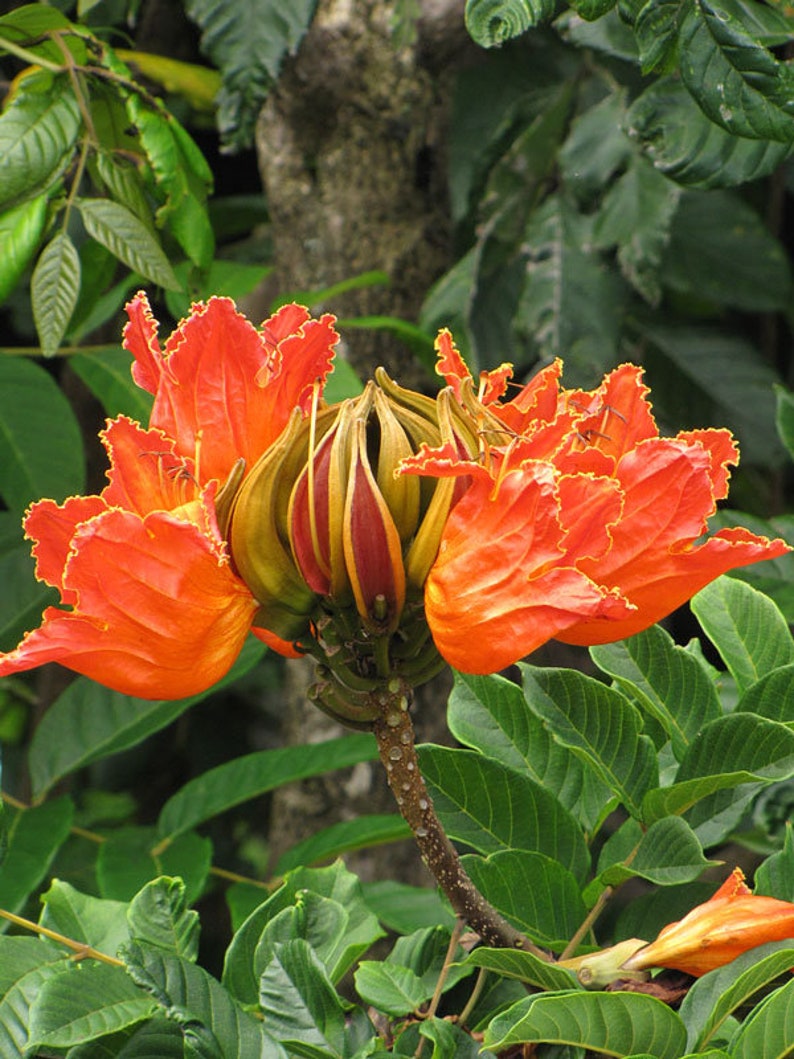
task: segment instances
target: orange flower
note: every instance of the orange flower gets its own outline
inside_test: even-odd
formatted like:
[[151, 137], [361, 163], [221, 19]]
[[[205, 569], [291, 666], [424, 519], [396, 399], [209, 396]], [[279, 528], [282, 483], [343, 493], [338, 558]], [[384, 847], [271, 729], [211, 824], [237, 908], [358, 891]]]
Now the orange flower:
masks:
[[[103, 438], [110, 459], [109, 484], [99, 496], [70, 498], [61, 506], [48, 499], [33, 505], [25, 520], [26, 533], [34, 542], [38, 578], [59, 589], [65, 609], [47, 608], [41, 627], [28, 634], [18, 648], [0, 657], [0, 677], [55, 661], [122, 692], [145, 697], [179, 698], [204, 690], [226, 673], [236, 658], [255, 618], [259, 603], [231, 565], [224, 534], [231, 494], [248, 467], [276, 440], [296, 408], [308, 409], [316, 380], [324, 380], [330, 370], [336, 336], [331, 315], [313, 321], [306, 310], [293, 304], [283, 307], [258, 331], [223, 297], [196, 306], [161, 349], [146, 298], [140, 293], [127, 307], [130, 319], [124, 341], [134, 357], [133, 378], [155, 396], [149, 430], [121, 416], [109, 424]], [[292, 647], [263, 630], [258, 631], [272, 646], [291, 654]]]
[[794, 903], [752, 894], [744, 881], [743, 873], [737, 868], [710, 900], [696, 907], [682, 919], [663, 928], [655, 941], [639, 950], [622, 965], [623, 969], [633, 971], [654, 967], [672, 968], [698, 977], [733, 960], [746, 951], [766, 943], [794, 938]]
[[437, 558], [425, 585], [426, 614], [440, 652], [452, 665], [465, 672], [491, 673], [527, 655], [551, 638], [586, 645], [615, 641], [641, 631], [660, 620], [719, 575], [735, 567], [784, 554], [789, 546], [739, 529], [722, 530], [704, 541], [708, 518], [727, 494], [728, 466], [737, 462], [738, 451], [728, 430], [680, 432], [675, 438], [659, 438], [640, 369], [627, 363], [616, 369], [593, 392], [567, 391], [559, 386], [560, 362], [543, 370], [509, 402], [501, 401], [510, 375], [509, 364], [481, 376], [479, 397], [474, 395], [472, 380], [447, 331], [438, 338], [439, 371], [478, 425], [482, 448], [476, 458], [466, 459], [450, 445], [422, 451], [402, 464], [403, 473], [469, 477], [470, 487], [448, 518]]

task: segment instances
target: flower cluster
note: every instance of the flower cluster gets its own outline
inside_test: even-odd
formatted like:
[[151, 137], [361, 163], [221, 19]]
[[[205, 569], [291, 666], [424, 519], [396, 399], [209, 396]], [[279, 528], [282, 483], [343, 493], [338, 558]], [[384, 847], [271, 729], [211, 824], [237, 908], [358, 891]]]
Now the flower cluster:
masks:
[[312, 320], [306, 308], [287, 304], [257, 329], [224, 297], [196, 305], [161, 348], [146, 297], [139, 293], [129, 305], [124, 344], [134, 358], [132, 377], [155, 397], [148, 428], [119, 416], [102, 432], [111, 467], [101, 495], [35, 503], [24, 520], [41, 579], [60, 591], [63, 608], [50, 607], [16, 650], [0, 656], [0, 677], [55, 660], [122, 692], [148, 697], [179, 698], [208, 688], [231, 667], [250, 629], [285, 656], [308, 650], [327, 663], [351, 694], [395, 673], [416, 685], [437, 668], [441, 657], [464, 672], [495, 672], [553, 638], [584, 645], [620, 639], [650, 626], [726, 570], [787, 552], [786, 544], [733, 528], [706, 538], [707, 520], [727, 491], [728, 467], [737, 461], [737, 447], [725, 430], [701, 430], [660, 438], [638, 367], [622, 364], [590, 392], [562, 389], [560, 362], [549, 366], [506, 401], [510, 366], [481, 374], [477, 388], [446, 330], [438, 337], [439, 371], [447, 384], [435, 399], [401, 388], [379, 370], [359, 398], [328, 406], [322, 398], [338, 338], [331, 315]]

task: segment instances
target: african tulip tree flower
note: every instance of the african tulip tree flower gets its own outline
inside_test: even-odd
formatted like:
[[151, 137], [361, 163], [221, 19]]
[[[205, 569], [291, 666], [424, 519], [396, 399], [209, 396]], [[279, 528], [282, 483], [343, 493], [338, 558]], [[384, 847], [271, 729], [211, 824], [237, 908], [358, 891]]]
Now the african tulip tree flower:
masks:
[[768, 897], [754, 895], [745, 884], [743, 874], [738, 867], [709, 900], [693, 909], [681, 920], [664, 927], [655, 941], [636, 952], [622, 965], [625, 970], [635, 971], [653, 967], [663, 967], [679, 970], [698, 977], [735, 959], [744, 952], [766, 943], [794, 938], [794, 903]]
[[703, 541], [708, 519], [727, 492], [728, 466], [738, 461], [738, 450], [728, 430], [683, 431], [674, 438], [659, 437], [640, 369], [627, 363], [607, 375], [599, 388], [590, 392], [565, 390], [559, 385], [560, 362], [543, 370], [510, 401], [502, 401], [510, 374], [509, 365], [481, 376], [479, 395], [448, 331], [438, 338], [439, 371], [479, 427], [480, 452], [469, 458], [449, 445], [425, 449], [402, 464], [403, 473], [464, 477], [472, 483], [447, 520], [438, 556], [425, 584], [425, 613], [440, 652], [452, 665], [466, 672], [491, 673], [529, 654], [552, 637], [581, 646], [610, 642], [638, 633], [673, 611], [713, 579], [733, 568], [784, 554], [789, 549], [782, 540], [771, 541], [742, 529], [725, 529]]

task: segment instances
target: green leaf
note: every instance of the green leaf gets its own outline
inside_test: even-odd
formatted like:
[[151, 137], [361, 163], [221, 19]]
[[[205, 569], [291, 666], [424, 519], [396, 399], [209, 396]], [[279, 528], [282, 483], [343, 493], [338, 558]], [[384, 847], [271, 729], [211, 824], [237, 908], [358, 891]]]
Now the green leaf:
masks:
[[589, 653], [599, 669], [615, 679], [623, 691], [660, 723], [672, 741], [673, 751], [679, 759], [702, 725], [722, 715], [721, 704], [715, 688], [706, 671], [694, 657], [675, 644], [671, 636], [659, 626], [652, 627], [624, 641], [592, 647]]
[[758, 895], [771, 896], [783, 900], [789, 900], [794, 896], [792, 884], [794, 877], [794, 830], [790, 821], [785, 827], [783, 848], [770, 856], [758, 867], [755, 874], [753, 892]]
[[582, 988], [574, 974], [568, 970], [542, 960], [530, 953], [499, 948], [478, 947], [468, 955], [466, 962], [511, 978], [515, 978], [547, 991], [566, 991]]
[[794, 460], [794, 393], [780, 385], [775, 385], [776, 401], [776, 424], [778, 433], [790, 455]]
[[675, 184], [655, 169], [643, 156], [635, 155], [626, 171], [605, 195], [594, 228], [595, 245], [602, 248], [617, 246], [618, 261], [623, 275], [644, 299], [653, 305], [657, 305], [662, 297], [659, 273], [664, 250], [670, 238], [671, 227], [681, 192]]
[[312, 947], [304, 939], [295, 939], [278, 946], [271, 961], [260, 978], [259, 1000], [269, 1032], [286, 1044], [298, 1042], [329, 1049], [340, 1057], [344, 1049], [345, 1005], [340, 999]]
[[680, 1010], [681, 1017], [688, 1029], [689, 1045], [693, 1051], [703, 1050], [719, 1030], [727, 1018], [762, 988], [791, 969], [794, 950], [789, 940], [760, 946], [744, 953], [729, 963], [699, 978], [693, 985], [685, 997]]
[[731, 1039], [730, 1052], [732, 1059], [786, 1059], [794, 1045], [794, 979], [768, 997], [751, 1012]]
[[274, 870], [275, 876], [280, 876], [297, 867], [311, 864], [336, 857], [342, 853], [411, 838], [410, 828], [398, 814], [379, 814], [361, 816], [352, 820], [342, 821], [317, 833], [306, 840], [288, 849], [279, 859]]
[[645, 75], [654, 70], [665, 72], [669, 69], [674, 59], [683, 11], [683, 5], [677, 0], [650, 0], [640, 6], [634, 25], [640, 56], [642, 71]]
[[553, 739], [548, 729], [529, 707], [520, 687], [500, 676], [477, 676], [455, 673], [455, 683], [449, 700], [448, 723], [452, 733], [458, 741], [527, 776], [540, 785], [555, 792], [557, 798], [580, 822], [587, 831], [593, 832], [609, 810], [612, 799], [611, 791], [585, 762]]
[[213, 295], [224, 295], [238, 301], [251, 292], [272, 272], [272, 266], [253, 264], [216, 258], [210, 264], [208, 269], [200, 275], [200, 282], [196, 282], [193, 269], [190, 262], [182, 262], [175, 266], [175, 272], [183, 287], [182, 291], [169, 291], [166, 295], [166, 302], [169, 312], [177, 320], [189, 315], [191, 303], [197, 300], [206, 300]]
[[[783, 310], [789, 304], [792, 290], [791, 270], [785, 250], [756, 211], [735, 192], [715, 190], [710, 193], [692, 190], [683, 194], [671, 228], [670, 236], [661, 271], [661, 280], [665, 287], [722, 305], [758, 312]], [[767, 385], [777, 380], [775, 373], [768, 368], [764, 377]], [[771, 394], [767, 407], [771, 408]]]
[[554, 951], [561, 952], [586, 917], [586, 911], [576, 878], [561, 865], [547, 856], [520, 850], [509, 850], [483, 858], [471, 855], [462, 858], [465, 868], [475, 886], [495, 908], [535, 942]]
[[201, 48], [223, 75], [223, 86], [218, 97], [218, 126], [227, 145], [236, 148], [250, 145], [256, 119], [269, 88], [278, 76], [283, 59], [288, 54], [294, 54], [313, 17], [317, 0], [297, 0], [287, 5], [278, 0], [245, 0], [228, 9], [210, 0], [188, 0], [185, 6], [188, 15], [202, 29]]
[[680, 1059], [685, 1050], [686, 1032], [683, 1022], [667, 1005], [650, 996], [623, 992], [607, 993], [568, 992], [556, 994], [543, 994], [520, 1001], [494, 1019], [486, 1032], [484, 1043], [494, 1049], [503, 1049], [512, 1044], [542, 1042], [568, 1044], [617, 1056], [626, 1056], [646, 1052], [658, 1059]]
[[261, 658], [265, 651], [260, 641], [250, 637], [230, 672], [213, 688], [196, 696], [174, 701], [139, 699], [113, 692], [83, 677], [78, 677], [55, 701], [41, 720], [34, 735], [29, 752], [29, 762], [35, 796], [39, 798], [63, 777], [88, 764], [136, 745], [148, 736], [160, 730], [213, 691], [227, 686], [250, 670]]
[[707, 635], [719, 652], [741, 692], [745, 691], [753, 684], [775, 668], [794, 662], [794, 642], [785, 620], [776, 605], [764, 595], [737, 579], [721, 577], [700, 591], [691, 601], [691, 608]]
[[487, 48], [498, 46], [553, 17], [557, 9], [556, 3], [551, 0], [466, 0], [465, 17], [466, 28], [476, 43]]
[[24, 905], [28, 897], [47, 875], [52, 861], [69, 834], [74, 814], [74, 805], [69, 797], [64, 796], [25, 810], [16, 810], [9, 806], [4, 807], [4, 847], [0, 869], [0, 907], [17, 913]]
[[203, 891], [211, 865], [213, 849], [210, 840], [193, 832], [181, 834], [164, 848], [160, 849], [156, 829], [152, 827], [131, 827], [120, 829], [110, 834], [100, 848], [96, 866], [97, 880], [102, 896], [117, 900], [129, 900], [146, 884], [162, 875], [179, 875], [186, 883], [189, 902], [197, 900]]
[[122, 968], [95, 963], [74, 967], [69, 974], [54, 975], [44, 982], [31, 1007], [28, 1047], [32, 1049], [65, 1048], [124, 1029], [149, 1017], [156, 1010], [152, 999], [136, 987]]
[[151, 230], [122, 204], [105, 199], [90, 199], [83, 198], [75, 200], [88, 235], [104, 246], [128, 267], [167, 289], [180, 289], [180, 284], [160, 244]]
[[362, 888], [366, 903], [384, 925], [395, 933], [408, 934], [418, 929], [440, 924], [451, 928], [455, 921], [455, 916], [441, 898], [438, 891], [387, 880], [363, 883]]
[[160, 949], [135, 942], [126, 946], [123, 956], [128, 971], [134, 982], [153, 996], [166, 1016], [177, 1022], [186, 1038], [186, 1044], [198, 1042], [214, 1050], [191, 1054], [215, 1055], [222, 1059], [286, 1059], [286, 1054], [255, 1017], [244, 1010], [214, 978], [201, 968], [184, 959]]
[[[669, 786], [649, 791], [644, 797], [642, 806], [644, 822], [649, 824], [669, 816], [685, 813], [699, 802], [707, 798], [711, 799], [710, 804], [715, 804], [711, 796], [723, 791], [728, 791], [756, 781], [755, 775], [743, 769], [674, 783]], [[732, 795], [727, 797], [727, 802], [734, 800]]]
[[41, 925], [111, 956], [115, 957], [121, 945], [129, 939], [129, 931], [127, 921], [127, 907], [125, 903], [101, 899], [81, 893], [68, 883], [55, 879], [41, 899], [44, 906], [40, 921]]
[[[151, 1059], [155, 1055], [159, 1059], [185, 1059], [186, 1054], [183, 1038], [177, 1027], [163, 1018], [155, 1018], [140, 1027], [122, 1047], [118, 1053], [114, 1053], [109, 1059]], [[78, 1053], [73, 1056], [69, 1053], [69, 1059], [83, 1059]], [[93, 1059], [89, 1054], [84, 1059]]]
[[338, 322], [339, 327], [344, 330], [352, 328], [366, 330], [385, 331], [400, 340], [416, 357], [419, 362], [430, 372], [434, 371], [436, 356], [434, 349], [434, 340], [425, 330], [407, 321], [395, 317], [380, 315], [369, 315], [352, 318], [341, 318]]
[[377, 758], [377, 751], [373, 737], [368, 734], [353, 734], [321, 743], [252, 753], [211, 769], [185, 785], [167, 801], [158, 818], [158, 832], [164, 838], [172, 839], [202, 822], [234, 806], [258, 796], [285, 783], [333, 771]]
[[51, 376], [35, 362], [0, 355], [0, 493], [10, 509], [20, 517], [30, 502], [43, 496], [49, 496], [59, 501], [83, 491], [85, 482], [82, 439], [76, 419], [67, 401]]
[[725, 6], [705, 0], [695, 0], [684, 17], [679, 38], [681, 75], [685, 85], [710, 119], [735, 135], [787, 143], [794, 141], [794, 122], [791, 108], [792, 74], [786, 64], [778, 63], [766, 49], [759, 45]]
[[40, 255], [33, 273], [31, 283], [31, 295], [33, 314], [43, 356], [48, 357], [55, 354], [65, 333], [77, 302], [80, 288], [80, 262], [77, 251], [67, 233], [61, 231], [53, 238]]
[[157, 946], [191, 961], [195, 961], [198, 952], [199, 932], [200, 928], [198, 913], [188, 908], [184, 882], [180, 879], [163, 876], [147, 884], [131, 901], [127, 913], [131, 939]]
[[22, 530], [18, 516], [9, 512], [0, 512], [0, 584], [4, 585], [0, 596], [0, 650], [11, 651], [23, 637], [24, 633], [37, 625], [46, 606], [57, 602], [58, 595], [56, 591], [35, 580], [35, 564], [30, 553], [30, 545], [22, 540]]
[[148, 423], [152, 405], [152, 396], [135, 384], [131, 376], [131, 360], [128, 353], [115, 347], [108, 347], [93, 351], [89, 354], [78, 354], [70, 357], [69, 365], [102, 405], [107, 416], [112, 418], [122, 413], [138, 423]]
[[648, 789], [658, 785], [658, 768], [653, 744], [641, 731], [642, 725], [640, 713], [620, 692], [576, 671], [559, 669], [543, 669], [521, 664], [521, 669], [525, 696], [531, 708], [549, 727], [555, 739], [583, 758], [618, 797], [633, 816], [639, 816], [642, 797]]
[[65, 74], [54, 78], [48, 73], [42, 71], [24, 79], [4, 113], [0, 114], [0, 156], [3, 160], [3, 180], [0, 189], [0, 207], [10, 204], [23, 195], [37, 191], [44, 187], [68, 164], [81, 127], [81, 115], [68, 78]]
[[29, 1014], [31, 1006], [45, 982], [54, 976], [64, 974], [74, 967], [63, 953], [59, 958], [55, 956], [19, 977], [8, 990], [0, 1003], [0, 1053], [12, 1059], [16, 1059], [24, 1054], [28, 1038]]
[[518, 849], [541, 853], [557, 860], [581, 880], [589, 868], [589, 857], [580, 828], [552, 793], [516, 771], [473, 752], [426, 745], [419, 748], [419, 759], [422, 772], [431, 790], [437, 812], [449, 837], [487, 855], [506, 849]]
[[774, 669], [749, 687], [736, 706], [736, 712], [747, 712], [791, 725], [794, 721], [794, 663]]
[[32, 259], [43, 235], [48, 213], [48, 202], [45, 196], [41, 195], [24, 202], [10, 210], [0, 213], [0, 302], [13, 291]]
[[319, 869], [298, 869], [287, 876], [283, 885], [278, 890], [251, 913], [236, 933], [226, 953], [223, 979], [224, 985], [244, 1004], [256, 1003], [258, 995], [258, 977], [254, 969], [256, 951], [267, 924], [285, 909], [294, 906], [299, 895], [305, 890], [330, 899], [345, 909], [349, 918], [342, 951], [335, 961], [334, 975], [343, 974], [383, 932], [364, 901], [359, 880], [339, 861], [330, 867]]
[[355, 982], [356, 992], [364, 1002], [389, 1015], [399, 1017], [414, 1012], [433, 995], [433, 989], [428, 994], [426, 985], [411, 969], [387, 962], [371, 961], [362, 961], [355, 973]]
[[0, 939], [0, 998], [4, 997], [20, 978], [29, 972], [44, 965], [61, 960], [66, 960], [67, 952], [64, 948], [46, 939], [35, 936], [14, 936], [2, 935]]
[[[709, 120], [677, 77], [662, 77], [648, 86], [637, 98], [629, 109], [626, 119], [626, 129], [640, 144], [656, 168], [676, 182], [687, 187], [706, 189], [737, 186], [769, 175], [782, 163], [791, 150], [788, 144], [772, 141], [745, 138], [733, 135]], [[701, 269], [699, 273], [703, 281], [708, 279], [707, 272]], [[708, 247], [701, 245], [701, 251]]]
[[559, 153], [559, 162], [567, 186], [572, 188], [581, 197], [599, 192], [605, 187], [614, 173], [625, 165], [632, 153], [631, 143], [622, 128], [625, 117], [625, 92], [617, 91], [608, 95], [600, 102], [579, 114], [572, 123], [570, 132]]
[[[700, 843], [689, 825], [682, 818], [673, 816], [658, 820], [643, 833], [638, 827], [638, 840], [631, 853], [625, 860], [601, 870], [601, 863], [608, 851], [609, 842], [605, 845], [599, 865], [599, 882], [606, 886], [618, 886], [631, 877], [640, 877], [661, 886], [677, 885], [695, 880], [711, 863], [704, 857]], [[635, 823], [631, 820], [624, 827]]]
[[517, 321], [522, 331], [534, 339], [540, 359], [546, 360], [565, 355], [568, 372], [575, 368], [588, 381], [600, 377], [606, 364], [613, 364], [617, 353], [624, 289], [618, 278], [603, 267], [597, 256], [588, 248], [592, 246], [592, 221], [574, 211], [569, 202], [558, 195], [550, 195], [532, 215], [524, 235], [528, 254], [525, 280], [517, 311]]

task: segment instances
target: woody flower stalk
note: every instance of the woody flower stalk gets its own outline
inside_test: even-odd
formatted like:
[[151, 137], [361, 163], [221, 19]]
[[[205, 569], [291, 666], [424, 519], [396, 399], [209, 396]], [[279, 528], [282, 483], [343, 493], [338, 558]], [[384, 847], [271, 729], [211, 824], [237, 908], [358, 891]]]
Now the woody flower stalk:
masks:
[[110, 463], [107, 486], [98, 496], [39, 501], [25, 516], [40, 579], [60, 590], [62, 607], [46, 609], [42, 624], [0, 660], [0, 677], [55, 661], [129, 695], [177, 699], [208, 688], [229, 670], [250, 630], [283, 655], [310, 654], [318, 663], [312, 700], [346, 725], [374, 732], [392, 790], [428, 864], [456, 909], [490, 944], [529, 945], [474, 889], [439, 822], [416, 763], [410, 708], [413, 689], [449, 663], [466, 672], [496, 672], [553, 637], [586, 645], [619, 639], [648, 627], [727, 569], [783, 554], [787, 545], [736, 529], [706, 537], [708, 517], [727, 492], [728, 468], [739, 456], [728, 431], [701, 430], [660, 438], [639, 369], [623, 364], [590, 393], [560, 386], [561, 363], [548, 366], [507, 402], [510, 365], [482, 374], [476, 386], [447, 331], [438, 338], [439, 370], [446, 384], [434, 399], [402, 388], [380, 369], [358, 397], [329, 406], [322, 397], [338, 338], [331, 315], [314, 320], [303, 307], [288, 304], [255, 329], [224, 297], [196, 305], [162, 346], [146, 298], [141, 293], [129, 303], [124, 343], [133, 356], [132, 378], [155, 397], [148, 428], [119, 416], [102, 432]]

